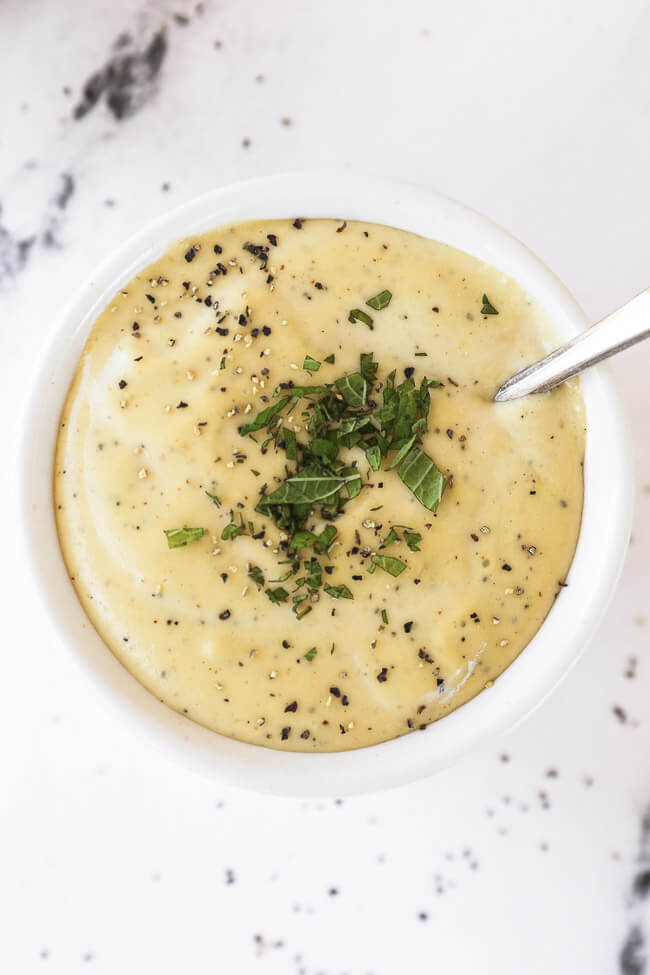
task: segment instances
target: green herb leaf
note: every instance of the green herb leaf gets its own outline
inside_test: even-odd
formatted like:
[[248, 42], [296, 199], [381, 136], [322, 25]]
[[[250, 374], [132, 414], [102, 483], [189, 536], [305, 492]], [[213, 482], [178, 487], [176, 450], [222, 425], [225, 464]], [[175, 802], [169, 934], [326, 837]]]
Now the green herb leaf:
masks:
[[332, 525], [328, 525], [320, 534], [316, 542], [316, 548], [322, 552], [326, 552], [330, 547], [337, 533], [336, 527]]
[[400, 449], [389, 466], [389, 469], [392, 469], [399, 465], [403, 459], [408, 453], [416, 440], [417, 434], [413, 434]]
[[384, 609], [381, 610], [381, 615], [382, 621], [384, 625], [388, 625], [389, 621], [387, 611]]
[[334, 364], [335, 362], [335, 354], [332, 353], [325, 357], [324, 362], [328, 363], [329, 364]]
[[189, 543], [202, 538], [205, 530], [202, 528], [184, 528], [180, 529], [164, 530], [167, 540], [169, 549], [173, 549], [185, 546]]
[[281, 583], [287, 580], [296, 570], [297, 562], [293, 568], [288, 569], [283, 573], [276, 579], [269, 580], [269, 583]]
[[314, 438], [309, 445], [309, 450], [318, 457], [327, 462], [332, 461], [337, 457], [339, 449], [338, 445], [332, 441], [321, 438]]
[[255, 565], [251, 565], [248, 570], [248, 576], [261, 588], [263, 588], [265, 584], [265, 580], [264, 575], [262, 571], [259, 567]]
[[295, 398], [309, 397], [311, 396], [329, 392], [330, 387], [326, 385], [318, 385], [306, 386], [294, 386], [288, 389], [284, 390], [280, 387], [276, 388], [273, 395], [276, 396], [285, 393], [289, 396]]
[[408, 547], [411, 551], [418, 552], [420, 551], [419, 544], [422, 538], [422, 534], [415, 532], [404, 531], [404, 539]]
[[349, 497], [352, 501], [361, 491], [362, 487], [361, 476], [357, 473], [355, 477], [349, 478], [347, 481], [347, 489]]
[[482, 303], [481, 314], [486, 315], [498, 315], [499, 313], [495, 307], [491, 303], [489, 299], [486, 294], [483, 294], [482, 299]]
[[252, 422], [242, 425], [239, 432], [241, 436], [245, 436], [250, 433], [254, 432], [268, 425], [273, 418], [284, 409], [284, 407], [291, 401], [291, 396], [285, 396], [276, 403], [266, 408], [256, 415]]
[[353, 373], [336, 380], [335, 385], [348, 405], [355, 408], [360, 408], [365, 405], [367, 392], [367, 383], [363, 376], [359, 373]]
[[441, 499], [446, 483], [443, 475], [428, 455], [417, 447], [413, 447], [397, 468], [398, 473], [401, 479], [423, 505], [434, 513]]
[[237, 525], [234, 521], [232, 521], [222, 529], [221, 537], [222, 540], [230, 540], [235, 538], [242, 534], [246, 534], [246, 529], [242, 519], [241, 525]]
[[288, 428], [284, 428], [283, 433], [286, 455], [288, 460], [297, 460], [297, 442], [295, 432]]
[[224, 370], [226, 367], [226, 358], [224, 355], [221, 359], [220, 364], [220, 370]]
[[360, 374], [371, 384], [375, 381], [378, 368], [378, 363], [373, 360], [373, 353], [360, 353]]
[[399, 559], [387, 556], [372, 555], [372, 563], [395, 577], [399, 576], [403, 572], [407, 565]]
[[309, 662], [313, 661], [317, 653], [317, 647], [313, 647], [303, 655], [305, 660]]
[[293, 536], [289, 545], [288, 551], [292, 553], [304, 548], [310, 547], [316, 544], [318, 540], [317, 536], [313, 532], [306, 530], [298, 530]]
[[339, 437], [362, 429], [370, 424], [370, 417], [366, 416], [356, 416], [343, 418], [337, 430]]
[[375, 310], [379, 311], [388, 306], [392, 298], [392, 293], [387, 290], [383, 290], [371, 299], [367, 300], [366, 304]]
[[217, 507], [221, 507], [221, 502], [219, 497], [215, 494], [212, 494], [206, 490], [205, 493], [212, 501]]
[[322, 583], [322, 566], [315, 557], [305, 562], [305, 568], [308, 576], [304, 577], [304, 581], [308, 587], [313, 590], [318, 589]]
[[396, 392], [398, 398], [396, 415], [390, 442], [391, 447], [399, 449], [412, 434], [412, 428], [417, 416], [419, 404], [419, 396], [416, 392], [412, 379], [407, 379], [401, 384]]
[[272, 493], [263, 498], [264, 507], [269, 505], [290, 504], [300, 504], [311, 505], [316, 502], [332, 497], [345, 484], [359, 479], [358, 473], [348, 476], [336, 476], [318, 473], [309, 468], [305, 468], [304, 470], [290, 478]]
[[382, 458], [386, 457], [388, 453], [389, 447], [388, 442], [384, 436], [381, 433], [377, 432], [375, 438], [380, 449]]
[[366, 448], [365, 455], [368, 462], [373, 471], [379, 470], [381, 459], [381, 448], [376, 444]]
[[306, 354], [303, 365], [303, 369], [307, 370], [311, 372], [316, 372], [321, 368], [321, 363], [310, 356]]
[[391, 527], [390, 531], [382, 543], [381, 548], [384, 548], [395, 542], [399, 542], [400, 540], [399, 536], [396, 531], [394, 527]]
[[373, 327], [373, 319], [365, 312], [359, 309], [352, 309], [349, 314], [348, 321], [351, 323], [358, 321], [368, 326], [372, 331]]
[[344, 584], [333, 586], [325, 583], [324, 589], [326, 593], [336, 599], [342, 598], [353, 599], [353, 595], [349, 588]]
[[289, 598], [289, 593], [282, 587], [280, 586], [274, 589], [268, 588], [265, 590], [266, 594], [272, 603], [277, 604], [284, 602]]

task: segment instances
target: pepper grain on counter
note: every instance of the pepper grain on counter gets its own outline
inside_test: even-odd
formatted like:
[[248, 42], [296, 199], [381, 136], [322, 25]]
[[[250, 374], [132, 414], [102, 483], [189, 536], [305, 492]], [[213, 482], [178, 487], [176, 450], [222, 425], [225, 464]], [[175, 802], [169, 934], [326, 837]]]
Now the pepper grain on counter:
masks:
[[180, 241], [115, 295], [92, 328], [61, 417], [55, 460], [54, 500], [60, 542], [73, 585], [87, 614], [111, 651], [146, 688], [176, 711], [220, 733], [252, 743], [296, 751], [331, 751], [362, 747], [425, 727], [488, 688], [534, 636], [564, 584], [580, 530], [585, 412], [577, 380], [544, 395], [497, 406], [490, 399], [503, 378], [553, 347], [554, 331], [543, 310], [503, 273], [445, 245], [376, 224], [298, 218], [233, 225]]

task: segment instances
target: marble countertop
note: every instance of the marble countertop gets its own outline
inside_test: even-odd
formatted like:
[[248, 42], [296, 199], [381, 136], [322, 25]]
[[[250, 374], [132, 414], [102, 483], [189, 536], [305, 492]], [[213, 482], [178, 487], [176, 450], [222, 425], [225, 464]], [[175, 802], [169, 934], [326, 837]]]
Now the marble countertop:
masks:
[[40, 610], [25, 566], [15, 513], [20, 419], [38, 360], [58, 310], [81, 279], [128, 234], [175, 203], [233, 179], [297, 168], [351, 168], [409, 179], [461, 199], [514, 231], [555, 270], [595, 319], [649, 284], [647, 215], [650, 210], [650, 82], [647, 53], [650, 10], [645, 0], [530, 5], [511, 0], [449, 4], [405, 0], [396, 7], [353, 0], [251, 3], [230, 0], [40, 4], [6, 0], [0, 9], [0, 339], [2, 344], [5, 468], [1, 483], [4, 601], [0, 903], [0, 970], [7, 975], [172, 972], [284, 975], [389, 975], [414, 970], [460, 975], [643, 974], [650, 918], [650, 719], [649, 599], [650, 477], [648, 345], [623, 355], [614, 365], [635, 444], [638, 491], [634, 535], [619, 591], [591, 647], [549, 702], [496, 746], [486, 747], [451, 771], [405, 789], [348, 800], [303, 801], [247, 795], [197, 778], [130, 737], [55, 637]]

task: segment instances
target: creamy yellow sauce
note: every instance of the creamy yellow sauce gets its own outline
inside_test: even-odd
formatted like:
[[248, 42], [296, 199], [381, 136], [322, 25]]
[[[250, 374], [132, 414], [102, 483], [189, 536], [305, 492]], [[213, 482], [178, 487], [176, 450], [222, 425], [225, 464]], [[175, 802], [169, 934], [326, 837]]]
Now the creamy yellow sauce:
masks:
[[[498, 677], [530, 641], [552, 606], [572, 560], [580, 525], [583, 487], [584, 411], [578, 382], [568, 383], [549, 394], [497, 406], [490, 399], [505, 377], [549, 350], [556, 338], [543, 309], [501, 272], [441, 243], [382, 226], [329, 220], [276, 221], [227, 226], [177, 243], [115, 295], [92, 328], [62, 413], [55, 457], [54, 499], [60, 542], [71, 579], [85, 611], [110, 650], [151, 693], [180, 713], [221, 734], [269, 747], [306, 751], [334, 751], [370, 745], [428, 725], [469, 700]], [[252, 563], [271, 581], [285, 569], [286, 537], [269, 518], [254, 511], [263, 483], [275, 488], [285, 477], [286, 453], [272, 445], [262, 454], [265, 431], [243, 439], [238, 428], [271, 403], [278, 383], [327, 383], [358, 369], [360, 353], [374, 352], [380, 384], [391, 370], [438, 379], [422, 445], [448, 481], [435, 517], [387, 465], [373, 473], [361, 451], [350, 450], [365, 486], [336, 519], [337, 538], [323, 562], [326, 582], [348, 585], [354, 599], [331, 598], [321, 588], [300, 620], [287, 602], [276, 606], [248, 575]], [[392, 525], [406, 525], [423, 536], [416, 552], [403, 540], [380, 548]], [[180, 548], [168, 548], [166, 529], [205, 528], [204, 536]], [[397, 577], [368, 567], [377, 551], [400, 559], [408, 567]], [[253, 532], [222, 541], [222, 530], [232, 519], [252, 522]], [[365, 302], [385, 288], [393, 294], [389, 306], [376, 312]], [[355, 307], [371, 315], [373, 328], [348, 318]], [[323, 363], [315, 376], [302, 368], [306, 354]], [[290, 420], [299, 440], [306, 437], [298, 409]], [[268, 247], [268, 257], [256, 256], [243, 248], [249, 242]], [[320, 532], [327, 522], [310, 516], [305, 527]], [[484, 293], [498, 314], [481, 314]]]

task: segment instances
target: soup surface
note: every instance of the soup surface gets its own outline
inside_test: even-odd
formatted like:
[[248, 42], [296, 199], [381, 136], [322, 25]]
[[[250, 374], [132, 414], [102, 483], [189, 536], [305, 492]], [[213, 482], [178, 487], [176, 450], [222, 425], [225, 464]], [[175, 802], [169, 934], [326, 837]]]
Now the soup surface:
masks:
[[496, 406], [490, 399], [506, 376], [548, 351], [555, 339], [545, 312], [505, 275], [461, 251], [396, 229], [353, 221], [297, 220], [238, 223], [178, 242], [115, 295], [91, 330], [62, 414], [55, 457], [54, 499], [60, 542], [71, 579], [88, 617], [114, 655], [153, 694], [183, 715], [224, 735], [274, 748], [329, 752], [369, 745], [427, 726], [489, 686], [531, 640], [559, 593], [575, 549], [582, 510], [584, 415], [579, 383], [569, 383], [546, 395]]

